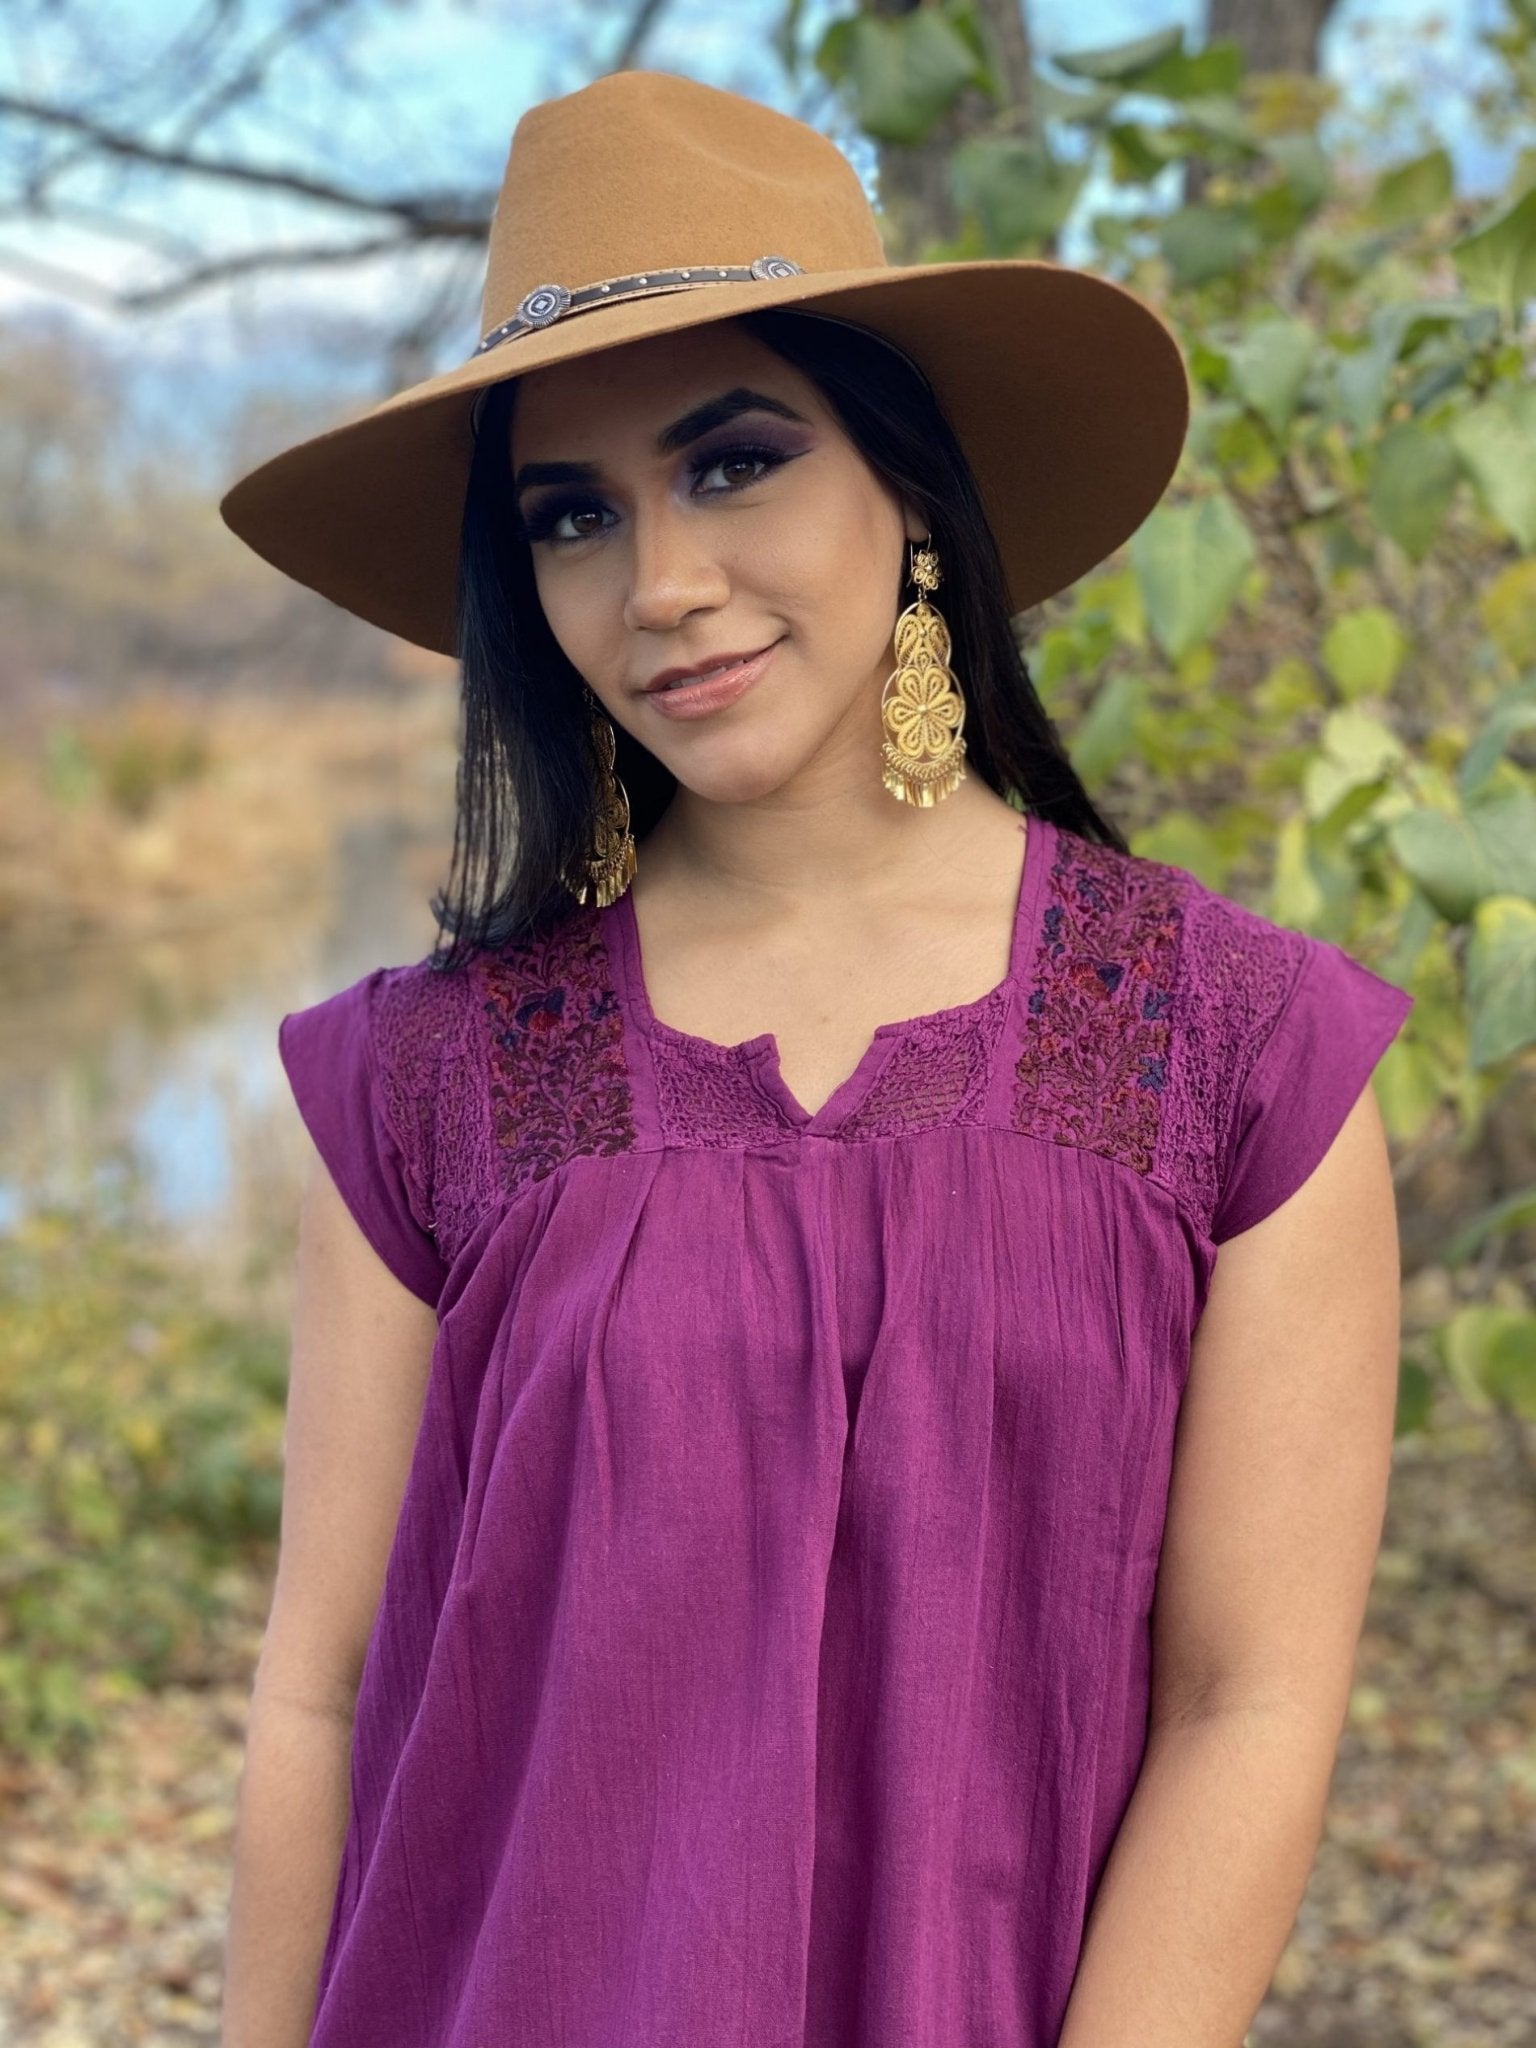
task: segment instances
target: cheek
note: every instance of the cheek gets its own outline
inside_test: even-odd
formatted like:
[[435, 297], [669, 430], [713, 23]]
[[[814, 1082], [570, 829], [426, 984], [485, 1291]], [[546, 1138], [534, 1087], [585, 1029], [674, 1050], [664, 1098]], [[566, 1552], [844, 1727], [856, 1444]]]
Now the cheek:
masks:
[[865, 663], [875, 660], [888, 642], [895, 618], [893, 603], [902, 567], [901, 515], [862, 488], [807, 494], [802, 502], [776, 507], [771, 529], [759, 530], [739, 556], [737, 586], [769, 600], [805, 638], [808, 655], [823, 651], [843, 663], [852, 655]]
[[605, 659], [605, 648], [611, 648], [613, 633], [607, 617], [608, 607], [593, 579], [567, 569], [541, 570], [536, 560], [534, 575], [535, 586], [548, 626], [566, 658], [590, 684], [601, 680]]

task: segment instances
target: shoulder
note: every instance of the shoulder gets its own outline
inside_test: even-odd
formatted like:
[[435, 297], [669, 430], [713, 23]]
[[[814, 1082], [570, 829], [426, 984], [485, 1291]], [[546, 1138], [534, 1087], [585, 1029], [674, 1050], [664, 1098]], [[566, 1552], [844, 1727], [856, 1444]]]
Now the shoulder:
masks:
[[1332, 942], [1279, 924], [1173, 864], [1094, 844], [1062, 830], [1057, 843], [1032, 1005], [1075, 1036], [1114, 1100], [1101, 1148], [1172, 1192], [1203, 1233], [1218, 1239], [1258, 1219], [1337, 1128], [1413, 1001]]

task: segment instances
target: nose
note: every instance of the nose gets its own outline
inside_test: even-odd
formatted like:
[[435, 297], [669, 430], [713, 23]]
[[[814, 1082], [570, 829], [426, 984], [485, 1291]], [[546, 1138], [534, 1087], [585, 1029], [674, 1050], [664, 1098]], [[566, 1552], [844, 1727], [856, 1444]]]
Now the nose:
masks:
[[676, 628], [691, 612], [722, 607], [729, 594], [729, 580], [701, 530], [702, 522], [690, 520], [684, 512], [674, 506], [649, 504], [636, 507], [631, 520], [631, 575], [623, 616], [630, 630], [662, 632]]

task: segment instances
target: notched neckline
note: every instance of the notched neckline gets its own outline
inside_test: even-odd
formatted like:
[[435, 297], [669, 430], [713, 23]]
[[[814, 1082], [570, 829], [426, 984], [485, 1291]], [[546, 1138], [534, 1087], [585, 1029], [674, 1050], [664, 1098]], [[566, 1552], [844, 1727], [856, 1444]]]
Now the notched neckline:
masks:
[[646, 984], [637, 921], [629, 889], [598, 913], [615, 967], [621, 1001], [627, 1017], [643, 1034], [715, 1064], [752, 1064], [759, 1087], [777, 1104], [788, 1124], [811, 1135], [834, 1131], [862, 1100], [897, 1043], [910, 1034], [970, 1015], [981, 1018], [1015, 987], [1027, 968], [1033, 951], [1026, 934], [1034, 924], [1033, 910], [1053, 855], [1053, 828], [1046, 818], [1027, 812], [1025, 847], [1015, 901], [1008, 962], [1002, 979], [978, 998], [877, 1025], [852, 1070], [813, 1112], [800, 1102], [783, 1077], [777, 1036], [770, 1030], [728, 1044], [671, 1025], [654, 1013]]

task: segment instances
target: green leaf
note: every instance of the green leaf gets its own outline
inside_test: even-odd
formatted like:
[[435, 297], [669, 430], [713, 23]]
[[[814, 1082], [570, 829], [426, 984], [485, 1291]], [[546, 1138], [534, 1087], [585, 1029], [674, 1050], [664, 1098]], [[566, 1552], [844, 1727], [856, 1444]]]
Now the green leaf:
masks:
[[1218, 93], [1189, 98], [1181, 107], [1181, 125], [1195, 130], [1200, 137], [1215, 139], [1228, 144], [1245, 157], [1258, 157], [1264, 152], [1246, 112], [1238, 100]]
[[1382, 606], [1365, 606], [1337, 618], [1329, 628], [1322, 645], [1322, 659], [1344, 696], [1350, 700], [1363, 695], [1384, 695], [1390, 690], [1407, 648], [1407, 640], [1394, 615]]
[[974, 0], [942, 0], [943, 11], [950, 25], [971, 51], [974, 67], [973, 80], [1000, 106], [1005, 98], [1004, 78], [1005, 63], [997, 34], [989, 17], [979, 10]]
[[1536, 546], [1536, 390], [1527, 389], [1517, 393], [1500, 393], [1459, 417], [1449, 430], [1450, 437], [1467, 470], [1486, 510], [1525, 550]]
[[1326, 900], [1311, 865], [1306, 819], [1293, 813], [1282, 821], [1275, 835], [1275, 855], [1269, 895], [1268, 913], [1275, 920], [1300, 928], [1309, 928], [1317, 924], [1326, 912]]
[[1036, 145], [1016, 139], [979, 137], [960, 145], [951, 159], [951, 185], [958, 207], [978, 220], [991, 250], [1007, 254], [1023, 245], [1044, 242], [1061, 229], [1091, 168], [1089, 162], [1063, 163]]
[[1183, 50], [1184, 34], [1182, 27], [1175, 27], [1117, 45], [1053, 56], [1051, 62], [1069, 75], [1124, 83], [1135, 79], [1170, 55]]
[[[1457, 782], [1464, 798], [1470, 797], [1488, 781], [1506, 750], [1510, 739], [1518, 732], [1536, 729], [1536, 678], [1527, 678], [1503, 694], [1495, 703], [1487, 725], [1466, 753], [1458, 769]], [[1536, 564], [1522, 563], [1517, 568], [1536, 568]]]
[[1450, 203], [1454, 188], [1453, 162], [1447, 149], [1439, 147], [1386, 172], [1378, 179], [1369, 208], [1376, 219], [1393, 226], [1418, 224]]
[[1110, 153], [1111, 174], [1117, 184], [1148, 183], [1160, 175], [1170, 158], [1159, 146], [1154, 132], [1138, 124], [1121, 122], [1110, 125], [1107, 131]]
[[1536, 559], [1527, 558], [1508, 565], [1485, 586], [1479, 597], [1479, 610], [1491, 642], [1517, 671], [1536, 666]]
[[1493, 1332], [1503, 1323], [1525, 1312], [1484, 1303], [1468, 1303], [1458, 1309], [1435, 1330], [1435, 1342], [1449, 1379], [1466, 1403], [1477, 1412], [1487, 1413], [1494, 1405], [1484, 1384], [1482, 1366]]
[[1303, 799], [1307, 817], [1317, 822], [1327, 819], [1342, 802], [1358, 791], [1386, 783], [1406, 752], [1394, 733], [1381, 720], [1351, 705], [1332, 711], [1323, 724], [1320, 750], [1309, 764], [1303, 780]]
[[1281, 437], [1290, 423], [1315, 353], [1316, 335], [1310, 325], [1301, 320], [1279, 317], [1256, 322], [1228, 353], [1233, 379], [1243, 400]]
[[1132, 850], [1137, 857], [1181, 868], [1214, 889], [1221, 890], [1227, 880], [1228, 863], [1216, 834], [1206, 821], [1186, 809], [1177, 807], [1161, 812], [1154, 823], [1132, 835]]
[[861, 13], [837, 20], [829, 27], [816, 51], [816, 64], [826, 77], [849, 92], [860, 127], [878, 141], [911, 145], [923, 142], [966, 84], [979, 81], [976, 55], [959, 31], [935, 8], [923, 6], [892, 22]]
[[1445, 1243], [1441, 1256], [1445, 1265], [1458, 1264], [1476, 1254], [1489, 1239], [1527, 1228], [1536, 1223], [1536, 1183], [1500, 1198], [1476, 1214]]
[[1040, 120], [1093, 124], [1114, 107], [1122, 96], [1118, 87], [1112, 84], [1099, 85], [1085, 91], [1069, 91], [1037, 71], [1032, 80], [1033, 109]]
[[1495, 893], [1521, 896], [1536, 904], [1536, 795], [1529, 786], [1507, 783], [1472, 798], [1466, 811], [1486, 860]]
[[1400, 864], [1439, 914], [1452, 924], [1468, 923], [1479, 902], [1493, 891], [1486, 855], [1469, 817], [1422, 806], [1399, 815], [1387, 828], [1387, 840]]
[[1385, 406], [1395, 365], [1413, 353], [1429, 335], [1477, 317], [1477, 309], [1460, 300], [1439, 302], [1405, 301], [1378, 307], [1368, 322], [1366, 347], [1336, 357], [1334, 379], [1339, 412], [1361, 434], [1375, 427]]
[[[1440, 1108], [1444, 1091], [1437, 1056], [1419, 1035], [1410, 1031], [1401, 1036], [1388, 1048], [1377, 1071], [1378, 1099], [1386, 1127], [1391, 1135], [1410, 1142], [1422, 1135]], [[1383, 963], [1380, 972], [1401, 987], [1407, 978]], [[1417, 897], [1425, 917], [1433, 921], [1433, 912]]]
[[1327, 198], [1332, 186], [1332, 177], [1328, 156], [1312, 134], [1302, 133], [1282, 135], [1267, 139], [1263, 143], [1264, 152], [1277, 166], [1303, 213], [1310, 214]]
[[1502, 787], [1471, 800], [1460, 815], [1426, 807], [1410, 810], [1392, 821], [1387, 837], [1403, 868], [1444, 918], [1459, 925], [1472, 919], [1481, 903], [1496, 898], [1536, 900], [1536, 795], [1524, 787]]
[[1514, 895], [1496, 895], [1483, 900], [1475, 911], [1467, 954], [1467, 988], [1472, 1017], [1469, 1063], [1476, 1069], [1487, 1067], [1536, 1041], [1536, 905]]
[[1484, 1386], [1496, 1402], [1530, 1421], [1536, 1421], [1536, 1316], [1528, 1314], [1506, 1323], [1496, 1334], [1483, 1363]]
[[1244, 57], [1239, 43], [1226, 39], [1209, 43], [1196, 53], [1178, 47], [1135, 75], [1135, 91], [1173, 100], [1185, 100], [1199, 96], [1231, 96], [1236, 92], [1244, 74]]
[[1225, 494], [1212, 494], [1191, 505], [1159, 505], [1132, 539], [1131, 552], [1150, 629], [1170, 660], [1176, 663], [1217, 628], [1230, 608], [1257, 553], [1245, 522]]
[[1524, 303], [1536, 289], [1536, 187], [1474, 234], [1452, 245], [1450, 253], [1469, 293], [1498, 304], [1510, 320], [1516, 320]]
[[1536, 1332], [1536, 1320], [1527, 1311], [1498, 1304], [1470, 1303], [1456, 1310], [1436, 1335], [1450, 1379], [1471, 1406], [1484, 1412], [1500, 1397], [1495, 1386], [1508, 1372], [1509, 1347], [1529, 1354], [1532, 1332]]
[[1435, 1383], [1422, 1366], [1411, 1360], [1403, 1359], [1400, 1364], [1393, 1433], [1395, 1439], [1426, 1431], [1433, 1418]]
[[1461, 472], [1456, 452], [1446, 435], [1431, 431], [1414, 421], [1406, 421], [1390, 429], [1376, 448], [1367, 498], [1374, 519], [1415, 562], [1421, 561], [1435, 540]]
[[1100, 686], [1074, 737], [1070, 750], [1074, 767], [1090, 788], [1101, 786], [1134, 746], [1137, 720], [1143, 709], [1147, 689], [1143, 679], [1125, 672], [1114, 675]]
[[1197, 205], [1176, 209], [1161, 222], [1158, 246], [1178, 285], [1191, 287], [1233, 274], [1256, 255], [1262, 243], [1247, 207]]

